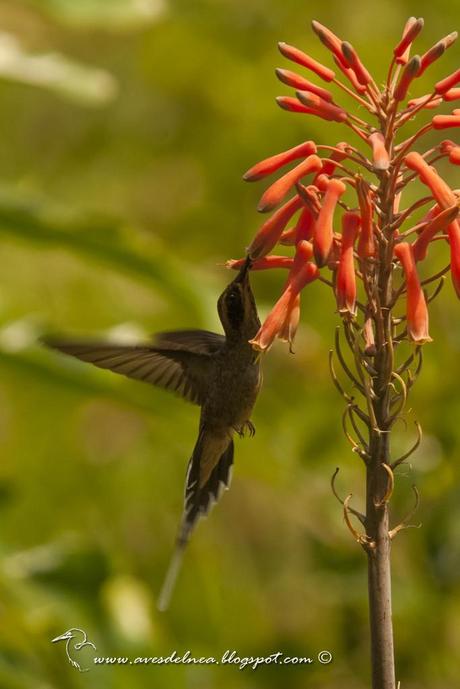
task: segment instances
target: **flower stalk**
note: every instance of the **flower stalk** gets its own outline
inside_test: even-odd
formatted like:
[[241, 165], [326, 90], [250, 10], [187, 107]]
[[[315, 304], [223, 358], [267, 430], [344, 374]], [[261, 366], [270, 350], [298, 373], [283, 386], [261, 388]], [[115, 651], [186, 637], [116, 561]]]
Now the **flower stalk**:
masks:
[[[367, 555], [372, 689], [396, 689], [392, 618], [391, 579], [391, 542], [396, 535], [409, 526], [409, 517], [393, 527], [390, 523], [390, 503], [398, 468], [417, 450], [421, 436], [419, 424], [416, 443], [400, 457], [394, 457], [391, 442], [394, 425], [407, 410], [408, 396], [422, 368], [422, 347], [429, 343], [429, 306], [442, 287], [445, 273], [450, 270], [454, 288], [460, 298], [460, 230], [457, 194], [435, 169], [434, 163], [441, 159], [460, 165], [460, 147], [448, 140], [429, 150], [419, 151], [425, 133], [460, 126], [460, 110], [436, 115], [405, 140], [404, 127], [409, 120], [460, 99], [460, 69], [436, 83], [430, 94], [417, 95], [418, 78], [456, 41], [457, 33], [449, 34], [419, 56], [409, 55], [423, 28], [423, 19], [409, 18], [391, 58], [385, 86], [378, 88], [382, 78], [374, 79], [354, 47], [315, 20], [312, 29], [331, 54], [338, 69], [348, 79], [346, 84], [329, 68], [288, 43], [278, 44], [282, 55], [328, 83], [329, 92], [298, 74], [279, 68], [276, 73], [282, 82], [295, 90], [295, 95], [276, 98], [279, 105], [289, 112], [318, 116], [336, 126], [346, 126], [358, 145], [343, 141], [335, 146], [310, 141], [254, 165], [244, 176], [249, 181], [260, 179], [300, 160], [268, 187], [259, 204], [259, 211], [270, 212], [290, 193], [294, 195], [262, 225], [247, 251], [255, 269], [287, 268], [289, 273], [281, 295], [252, 342], [257, 351], [267, 352], [277, 338], [292, 344], [300, 317], [300, 295], [315, 279], [332, 289], [343, 336], [337, 331], [330, 357], [331, 376], [346, 405], [342, 423], [346, 438], [363, 463], [366, 486], [366, 503], [363, 513], [351, 506], [351, 495], [342, 501], [335, 488], [336, 471], [331, 486], [343, 509], [346, 526]], [[450, 249], [449, 267], [432, 275], [428, 247], [441, 237]], [[341, 106], [332, 90], [335, 86], [358, 100], [360, 117]], [[409, 183], [420, 184], [420, 197], [404, 208], [405, 191]], [[278, 245], [294, 248], [294, 258], [269, 254]], [[440, 281], [429, 298], [424, 287]], [[294, 227], [285, 226], [299, 213]], [[364, 107], [370, 121], [361, 120]], [[428, 212], [421, 210], [428, 202], [432, 206]], [[241, 259], [227, 265], [238, 268]], [[413, 348], [409, 356], [404, 343]]]

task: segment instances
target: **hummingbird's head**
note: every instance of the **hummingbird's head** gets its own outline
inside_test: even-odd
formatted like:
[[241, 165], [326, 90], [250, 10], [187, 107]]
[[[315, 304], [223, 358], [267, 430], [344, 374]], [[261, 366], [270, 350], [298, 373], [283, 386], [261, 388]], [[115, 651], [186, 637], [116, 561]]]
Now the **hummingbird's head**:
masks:
[[260, 326], [257, 310], [249, 279], [249, 271], [251, 264], [249, 256], [236, 277], [227, 287], [218, 300], [218, 313], [226, 335], [230, 339], [240, 338], [244, 340], [248, 340], [254, 337]]

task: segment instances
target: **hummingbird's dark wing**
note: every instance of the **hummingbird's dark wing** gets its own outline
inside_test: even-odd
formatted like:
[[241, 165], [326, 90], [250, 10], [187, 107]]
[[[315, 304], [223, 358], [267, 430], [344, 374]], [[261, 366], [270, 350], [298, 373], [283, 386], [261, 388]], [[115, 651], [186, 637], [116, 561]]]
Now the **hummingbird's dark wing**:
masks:
[[210, 331], [198, 329], [186, 329], [182, 330], [156, 333], [153, 337], [153, 344], [160, 349], [164, 347], [170, 349], [188, 351], [200, 354], [206, 354], [211, 355], [216, 353], [225, 343], [225, 336]]
[[133, 379], [146, 382], [174, 392], [191, 402], [201, 405], [207, 395], [209, 374], [212, 360], [212, 355], [225, 341], [225, 337], [205, 331], [177, 331], [179, 332], [161, 333], [157, 336], [153, 345], [116, 345], [109, 343], [85, 341], [71, 341], [49, 338], [44, 341], [49, 346], [81, 360], [126, 376]]

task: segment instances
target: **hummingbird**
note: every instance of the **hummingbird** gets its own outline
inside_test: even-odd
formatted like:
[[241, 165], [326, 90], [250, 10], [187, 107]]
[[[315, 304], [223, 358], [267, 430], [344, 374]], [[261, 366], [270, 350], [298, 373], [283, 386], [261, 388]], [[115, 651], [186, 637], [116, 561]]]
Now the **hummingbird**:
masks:
[[223, 490], [229, 488], [234, 455], [233, 437], [236, 432], [242, 438], [247, 430], [252, 437], [256, 430], [250, 418], [261, 384], [259, 355], [249, 343], [261, 326], [249, 277], [251, 261], [248, 257], [235, 278], [219, 297], [217, 305], [218, 313], [225, 335], [196, 329], [161, 332], [155, 335], [151, 344], [119, 345], [104, 342], [76, 341], [47, 337], [45, 344], [59, 351], [100, 367], [174, 392], [201, 408], [198, 435], [186, 472], [183, 514], [172, 559], [158, 601], [158, 608], [163, 611], [167, 608], [187, 543], [194, 528], [200, 517], [207, 515], [212, 506], [218, 501]]

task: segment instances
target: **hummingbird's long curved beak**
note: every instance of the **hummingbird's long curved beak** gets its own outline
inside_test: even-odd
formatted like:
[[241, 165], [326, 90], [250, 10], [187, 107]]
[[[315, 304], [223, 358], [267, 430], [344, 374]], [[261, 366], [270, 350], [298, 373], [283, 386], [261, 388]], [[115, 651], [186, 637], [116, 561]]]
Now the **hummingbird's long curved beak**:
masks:
[[252, 258], [248, 255], [244, 263], [235, 279], [234, 278], [233, 283], [243, 283], [247, 282], [249, 275], [249, 271], [252, 264]]

